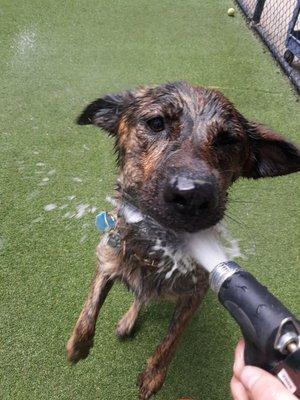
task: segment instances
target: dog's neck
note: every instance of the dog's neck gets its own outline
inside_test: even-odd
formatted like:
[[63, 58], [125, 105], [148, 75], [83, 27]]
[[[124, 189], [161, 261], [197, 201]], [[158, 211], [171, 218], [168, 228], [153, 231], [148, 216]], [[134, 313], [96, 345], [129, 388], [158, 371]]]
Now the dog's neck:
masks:
[[128, 196], [122, 196], [119, 192], [115, 199], [115, 205], [118, 211], [118, 215], [126, 227], [127, 233], [127, 239], [133, 248], [137, 249], [143, 258], [152, 257], [159, 259], [163, 259], [167, 258], [172, 259], [173, 265], [181, 265], [182, 272], [189, 270], [189, 266], [195, 264], [193, 260], [200, 264], [199, 259], [199, 251], [203, 249], [203, 243], [209, 241], [212, 245], [209, 246], [212, 252], [217, 252], [219, 245], [223, 248], [221, 242], [225, 245], [224, 250], [230, 259], [241, 256], [240, 250], [236, 240], [231, 237], [223, 222], [221, 222], [207, 230], [193, 233], [181, 232], [176, 232], [163, 226], [155, 219], [141, 211], [138, 206], [128, 201]]

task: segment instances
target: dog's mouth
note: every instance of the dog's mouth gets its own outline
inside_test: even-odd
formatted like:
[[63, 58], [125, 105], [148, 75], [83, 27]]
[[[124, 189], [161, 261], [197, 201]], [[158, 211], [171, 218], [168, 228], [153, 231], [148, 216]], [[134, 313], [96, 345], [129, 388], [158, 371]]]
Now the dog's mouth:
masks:
[[206, 212], [202, 212], [202, 210], [193, 210], [192, 208], [190, 212], [185, 211], [184, 213], [175, 213], [171, 211], [167, 212], [164, 216], [159, 216], [160, 223], [170, 229], [177, 232], [187, 232], [191, 233], [196, 232], [210, 228], [215, 225], [223, 219], [224, 213], [219, 209], [214, 211], [210, 213]]
[[152, 222], [158, 224], [166, 229], [172, 230], [174, 232], [182, 233], [186, 232], [191, 233], [206, 229], [212, 227], [222, 220], [225, 211], [220, 207], [213, 209], [208, 212], [206, 208], [195, 209], [193, 206], [188, 207], [185, 205], [183, 210], [180, 203], [167, 204], [163, 207], [156, 207], [156, 205], [150, 208], [141, 208], [127, 201], [122, 203], [120, 209], [120, 213], [128, 224], [135, 224], [147, 219], [150, 218]]

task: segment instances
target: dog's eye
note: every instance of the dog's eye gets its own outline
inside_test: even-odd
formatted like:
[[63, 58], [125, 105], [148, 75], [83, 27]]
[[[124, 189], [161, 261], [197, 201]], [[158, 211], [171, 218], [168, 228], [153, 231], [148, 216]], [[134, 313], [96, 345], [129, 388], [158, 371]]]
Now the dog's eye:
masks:
[[224, 133], [222, 134], [217, 136], [214, 141], [214, 146], [217, 147], [226, 146], [235, 145], [239, 143], [239, 139], [236, 137], [228, 133]]
[[148, 120], [147, 119], [147, 124], [150, 128], [152, 130], [155, 132], [160, 132], [164, 130], [165, 129], [165, 125], [163, 117], [159, 116], [152, 118]]

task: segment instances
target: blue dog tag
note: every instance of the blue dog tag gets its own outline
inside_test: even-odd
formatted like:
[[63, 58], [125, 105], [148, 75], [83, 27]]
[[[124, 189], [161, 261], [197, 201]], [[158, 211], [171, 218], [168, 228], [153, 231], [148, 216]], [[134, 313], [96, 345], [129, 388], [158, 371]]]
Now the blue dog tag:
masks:
[[103, 233], [106, 232], [107, 232], [115, 228], [116, 224], [116, 222], [114, 218], [107, 212], [106, 212], [102, 211], [104, 212], [99, 213], [96, 217], [95, 223], [99, 231]]

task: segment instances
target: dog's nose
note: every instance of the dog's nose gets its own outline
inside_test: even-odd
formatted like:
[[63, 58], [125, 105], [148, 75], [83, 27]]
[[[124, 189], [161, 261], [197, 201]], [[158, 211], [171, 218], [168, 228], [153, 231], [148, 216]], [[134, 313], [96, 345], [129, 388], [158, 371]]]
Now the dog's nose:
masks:
[[164, 192], [164, 198], [166, 202], [172, 204], [180, 213], [190, 213], [197, 214], [207, 210], [216, 206], [216, 192], [213, 184], [208, 181], [199, 179], [192, 179], [182, 176], [174, 176], [168, 183]]

